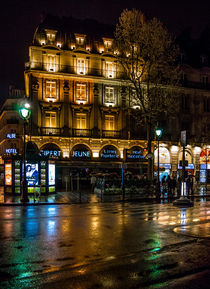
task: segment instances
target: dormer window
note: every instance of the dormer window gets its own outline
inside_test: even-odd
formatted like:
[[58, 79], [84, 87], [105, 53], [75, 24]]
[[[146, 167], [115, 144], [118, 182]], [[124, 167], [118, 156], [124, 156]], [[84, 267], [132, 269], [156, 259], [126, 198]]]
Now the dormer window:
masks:
[[113, 39], [111, 39], [103, 38], [104, 47], [105, 51], [109, 51], [111, 48], [113, 43]]
[[75, 33], [76, 43], [78, 46], [83, 46], [85, 42], [85, 39], [86, 35], [82, 35], [76, 34]]
[[45, 31], [46, 31], [47, 40], [49, 43], [53, 43], [55, 40], [57, 31], [55, 30], [50, 30], [46, 29]]

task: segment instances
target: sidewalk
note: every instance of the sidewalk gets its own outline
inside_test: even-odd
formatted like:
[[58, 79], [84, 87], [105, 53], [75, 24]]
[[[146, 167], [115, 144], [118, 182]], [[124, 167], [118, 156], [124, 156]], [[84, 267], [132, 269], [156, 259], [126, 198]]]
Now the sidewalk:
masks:
[[[22, 204], [20, 196], [4, 195], [1, 189], [0, 191], [0, 206], [15, 205], [13, 206], [22, 205], [46, 205], [57, 204], [55, 205], [64, 204], [81, 204], [88, 203], [111, 202], [122, 202], [122, 194], [102, 194], [104, 195], [94, 193], [94, 194], [87, 192], [58, 192], [55, 194], [46, 195], [42, 195], [41, 197], [34, 200], [34, 196], [29, 194], [29, 202]], [[156, 200], [155, 194], [150, 196], [148, 195], [138, 194], [125, 194], [125, 201], [149, 201], [155, 202]], [[204, 191], [200, 190], [200, 191], [195, 193], [195, 194], [189, 198], [193, 197], [197, 199], [200, 198], [204, 199], [205, 198], [210, 198], [210, 191], [207, 191], [206, 195]], [[170, 198], [170, 199], [166, 196], [160, 198], [161, 201], [166, 201], [166, 202], [175, 200], [177, 197]]]

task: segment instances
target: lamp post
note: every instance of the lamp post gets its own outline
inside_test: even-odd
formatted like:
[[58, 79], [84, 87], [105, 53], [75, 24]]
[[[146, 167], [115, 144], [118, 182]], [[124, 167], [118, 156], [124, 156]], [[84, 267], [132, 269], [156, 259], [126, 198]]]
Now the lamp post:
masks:
[[19, 114], [21, 118], [22, 118], [24, 122], [23, 133], [24, 140], [23, 147], [23, 170], [21, 186], [21, 202], [25, 202], [24, 203], [29, 201], [27, 192], [27, 188], [26, 171], [26, 148], [25, 139], [26, 123], [28, 119], [29, 119], [31, 114], [30, 105], [26, 100], [25, 102], [20, 105], [19, 110]]
[[160, 138], [162, 135], [162, 129], [158, 128], [155, 130], [156, 138], [157, 136], [158, 146], [158, 187], [157, 196], [159, 199], [160, 195], [160, 180], [159, 165], [159, 142]]

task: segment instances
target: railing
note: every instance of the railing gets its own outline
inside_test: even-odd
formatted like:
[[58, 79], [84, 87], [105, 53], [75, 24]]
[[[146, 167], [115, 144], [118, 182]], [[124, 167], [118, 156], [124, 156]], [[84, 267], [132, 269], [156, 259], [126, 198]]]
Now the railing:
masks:
[[54, 65], [53, 68], [49, 69], [48, 70], [47, 63], [32, 61], [33, 62], [29, 62], [28, 65], [24, 68], [27, 70], [31, 69], [32, 70], [42, 70], [47, 71], [52, 73], [56, 72], [63, 73], [67, 73], [81, 75], [99, 76], [108, 78], [113, 79], [117, 78], [117, 79], [121, 78], [125, 78], [124, 72], [122, 71], [116, 70], [112, 70], [110, 73], [110, 70], [106, 70], [101, 68], [95, 67], [88, 67], [83, 70], [82, 69], [80, 73], [78, 73], [78, 69], [77, 66], [64, 65], [58, 64]]
[[92, 130], [90, 129], [72, 129], [72, 132], [73, 136], [86, 137], [91, 137], [92, 135]]
[[60, 136], [62, 133], [62, 129], [60, 128], [56, 128], [44, 127], [40, 127], [40, 134], [43, 135], [55, 135]]
[[102, 130], [102, 137], [107, 138], [120, 138], [121, 136], [121, 131], [113, 130]]

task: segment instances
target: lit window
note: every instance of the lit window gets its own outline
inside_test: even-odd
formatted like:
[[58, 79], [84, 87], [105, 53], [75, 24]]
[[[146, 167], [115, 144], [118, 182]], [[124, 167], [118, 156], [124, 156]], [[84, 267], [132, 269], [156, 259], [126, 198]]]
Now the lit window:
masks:
[[56, 126], [56, 112], [46, 112], [45, 117], [45, 126], [51, 128], [55, 128]]
[[55, 55], [48, 55], [47, 58], [47, 70], [53, 72], [55, 72], [56, 64], [56, 59]]
[[105, 115], [105, 129], [108, 130], [114, 130], [115, 128], [115, 117], [111, 115]]
[[105, 71], [106, 77], [111, 78], [115, 77], [114, 76], [114, 64], [111, 62], [106, 62], [105, 65]]
[[50, 101], [55, 101], [57, 97], [56, 96], [56, 81], [54, 80], [46, 80], [46, 93], [45, 98]]
[[78, 58], [77, 60], [77, 64], [76, 69], [78, 74], [82, 74], [84, 75], [86, 74], [87, 64], [87, 60], [82, 58]]
[[76, 101], [79, 102], [87, 102], [87, 88], [86, 84], [82, 83], [77, 83], [76, 86]]
[[105, 88], [105, 92], [104, 103], [107, 105], [113, 105], [115, 104], [115, 100], [114, 89], [113, 87], [107, 87]]
[[75, 122], [77, 130], [78, 129], [86, 129], [86, 126], [87, 118], [86, 114], [81, 113], [77, 113], [75, 116], [76, 122]]

